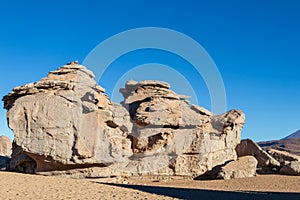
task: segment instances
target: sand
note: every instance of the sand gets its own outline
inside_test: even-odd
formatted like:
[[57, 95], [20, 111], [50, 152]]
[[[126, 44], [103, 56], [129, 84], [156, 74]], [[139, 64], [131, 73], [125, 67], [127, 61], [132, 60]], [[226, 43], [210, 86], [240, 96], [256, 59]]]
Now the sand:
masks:
[[[128, 199], [173, 199], [173, 197], [193, 199], [183, 193], [189, 194], [196, 199], [201, 195], [202, 197], [209, 196], [213, 198], [219, 196], [233, 198], [229, 195], [244, 194], [250, 194], [249, 191], [272, 192], [286, 192], [295, 193], [287, 199], [300, 199], [300, 177], [291, 176], [265, 175], [257, 176], [252, 178], [229, 180], [197, 181], [187, 180], [174, 180], [166, 182], [135, 181], [132, 185], [120, 184], [115, 184], [101, 183], [97, 180], [79, 180], [54, 177], [49, 177], [34, 175], [30, 175], [7, 172], [0, 172], [0, 198], [3, 199]], [[244, 193], [229, 193], [231, 192], [219, 193], [217, 191], [241, 191]], [[249, 195], [244, 197], [254, 198]], [[258, 196], [254, 199], [259, 199]], [[212, 193], [209, 191], [216, 191]]]
[[136, 190], [123, 188], [115, 186], [104, 185], [94, 182], [87, 180], [80, 180], [70, 179], [55, 177], [49, 177], [34, 175], [29, 175], [5, 172], [0, 172], [0, 199], [37, 199], [41, 200], [46, 199], [72, 199], [76, 200], [87, 199], [152, 199], [173, 199], [171, 198], [147, 193]]

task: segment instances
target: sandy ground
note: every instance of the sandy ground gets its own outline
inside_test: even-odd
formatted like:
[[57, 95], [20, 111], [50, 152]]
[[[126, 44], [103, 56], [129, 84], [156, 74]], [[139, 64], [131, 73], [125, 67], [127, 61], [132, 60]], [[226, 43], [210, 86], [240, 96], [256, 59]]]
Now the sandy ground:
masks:
[[[171, 197], [182, 199], [200, 199], [205, 199], [210, 198], [210, 200], [215, 199], [267, 199], [300, 199], [300, 177], [290, 176], [269, 175], [259, 176], [251, 178], [230, 180], [196, 181], [188, 180], [174, 180], [167, 182], [157, 182], [135, 181], [134, 184], [127, 185], [123, 184], [117, 184], [101, 183], [97, 180], [78, 180], [55, 177], [49, 177], [33, 175], [29, 175], [5, 172], [0, 172], [0, 198], [3, 199], [128, 199], [172, 199]], [[259, 191], [264, 193], [257, 193], [252, 191]], [[273, 192], [285, 192], [283, 193], [271, 193]], [[225, 192], [227, 191], [235, 191], [233, 192]], [[267, 194], [266, 192], [272, 192]]]
[[76, 200], [87, 199], [152, 199], [171, 199], [170, 197], [166, 197], [148, 193], [137, 190], [129, 189], [116, 186], [105, 185], [94, 182], [87, 180], [79, 180], [69, 179], [54, 177], [48, 177], [33, 175], [18, 174], [16, 173], [0, 172], [0, 199], [18, 199], [22, 200], [31, 199], [40, 199], [38, 200], [47, 199], [72, 199]]

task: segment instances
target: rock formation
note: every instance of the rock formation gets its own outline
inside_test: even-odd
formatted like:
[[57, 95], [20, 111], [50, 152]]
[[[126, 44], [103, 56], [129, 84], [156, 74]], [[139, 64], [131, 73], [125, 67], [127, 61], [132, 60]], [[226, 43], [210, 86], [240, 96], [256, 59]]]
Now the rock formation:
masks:
[[291, 154], [287, 152], [274, 149], [269, 149], [267, 152], [282, 165], [288, 164], [293, 161], [300, 161], [300, 156]]
[[291, 162], [283, 166], [280, 170], [280, 174], [287, 175], [293, 175], [300, 176], [300, 161], [291, 161]]
[[244, 139], [246, 140], [242, 140], [240, 144], [237, 145], [236, 150], [238, 157], [249, 156], [253, 156], [257, 159], [258, 163], [257, 168], [258, 166], [258, 172], [261, 173], [268, 173], [273, 172], [273, 173], [277, 172], [280, 167], [280, 163], [271, 156], [265, 151], [257, 144], [251, 140], [249, 139]]
[[251, 155], [255, 157], [258, 161], [257, 170], [257, 172], [263, 174], [274, 173], [288, 175], [300, 175], [300, 156], [292, 154], [288, 152], [275, 149], [266, 148], [269, 150], [264, 150], [257, 144], [251, 140], [249, 139], [245, 139], [247, 140], [242, 140], [240, 144], [237, 145], [236, 149], [238, 157], [248, 156]]
[[196, 176], [203, 173], [217, 165], [223, 164], [227, 161], [236, 159], [235, 147], [240, 142], [240, 132], [244, 124], [244, 114], [240, 111], [232, 110], [222, 115], [215, 115], [203, 108], [195, 105], [191, 105], [185, 100], [187, 96], [179, 95], [170, 90], [169, 84], [157, 81], [148, 81], [136, 82], [131, 80], [126, 83], [125, 87], [120, 90], [124, 97], [122, 105], [128, 109], [133, 123], [133, 130], [131, 135], [133, 147], [134, 156], [146, 162], [142, 164], [148, 167], [155, 162], [152, 170], [160, 164], [165, 163], [161, 166], [166, 166], [173, 170], [169, 172], [173, 175], [192, 176]]
[[0, 170], [6, 170], [9, 166], [10, 159], [12, 151], [12, 144], [9, 138], [5, 136], [0, 136]]
[[12, 143], [8, 137], [4, 136], [0, 136], [0, 156], [10, 157], [12, 152]]
[[85, 174], [81, 176], [144, 175], [177, 175], [194, 177], [202, 174], [216, 166], [238, 158], [235, 149], [240, 140], [240, 133], [244, 124], [245, 116], [241, 111], [233, 110], [221, 115], [215, 115], [201, 107], [189, 104], [185, 96], [179, 95], [172, 91], [168, 83], [157, 81], [144, 81], [140, 82], [128, 81], [120, 91], [124, 97], [122, 106], [111, 102], [104, 89], [95, 82], [93, 73], [81, 65], [73, 62], [52, 72], [46, 77], [37, 82], [14, 88], [12, 92], [3, 98], [9, 124], [15, 135], [11, 165], [13, 170], [30, 173], [55, 174]]
[[[121, 116], [126, 110], [120, 106], [116, 106], [112, 105], [108, 97], [104, 92], [104, 89], [95, 83], [93, 73], [88, 70], [84, 67], [76, 64], [62, 66], [59, 70], [50, 72], [48, 77], [42, 79], [41, 81], [14, 88], [12, 92], [4, 98], [5, 108], [9, 110], [7, 114], [10, 128], [14, 131], [15, 136], [11, 167], [20, 171], [29, 172], [40, 172], [62, 170], [93, 166], [103, 166], [107, 164], [115, 162], [116, 159], [121, 159], [132, 155], [131, 148], [131, 143], [127, 136], [131, 124], [128, 116]], [[118, 115], [114, 116], [114, 110], [118, 110]]]
[[291, 154], [287, 152], [274, 149], [269, 149], [267, 152], [275, 159], [280, 163], [281, 167], [279, 171], [280, 174], [289, 175], [300, 175], [300, 156]]

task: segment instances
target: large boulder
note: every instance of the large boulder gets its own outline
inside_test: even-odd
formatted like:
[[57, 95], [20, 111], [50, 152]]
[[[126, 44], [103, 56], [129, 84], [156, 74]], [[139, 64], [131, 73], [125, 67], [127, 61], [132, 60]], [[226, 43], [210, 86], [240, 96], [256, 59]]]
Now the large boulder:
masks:
[[[124, 97], [123, 106], [111, 102], [104, 89], [95, 82], [93, 73], [83, 66], [73, 62], [49, 73], [48, 77], [37, 82], [14, 88], [12, 92], [3, 98], [9, 124], [15, 135], [11, 165], [13, 170], [29, 173], [64, 175], [79, 173], [87, 173], [89, 177], [95, 176], [134, 175], [178, 175], [196, 177], [217, 166], [238, 158], [235, 149], [240, 140], [240, 133], [244, 124], [245, 116], [240, 110], [232, 110], [220, 115], [215, 115], [203, 108], [196, 105], [190, 105], [185, 96], [176, 94], [170, 87], [168, 83], [157, 81], [148, 81], [136, 82], [131, 80], [120, 90]], [[85, 177], [79, 174], [75, 177]]]
[[172, 91], [169, 84], [161, 81], [146, 81], [138, 82], [131, 80], [126, 83], [125, 88], [119, 89], [125, 98], [122, 104], [129, 111], [133, 124], [133, 131], [131, 135], [133, 143], [133, 148], [134, 156], [140, 160], [136, 165], [141, 165], [144, 170], [163, 168], [164, 165], [172, 168], [171, 175], [194, 176], [202, 174], [216, 166], [237, 158], [235, 150], [236, 145], [240, 142], [240, 133], [244, 124], [245, 116], [241, 111], [233, 110], [221, 115], [215, 115], [203, 108], [196, 105], [190, 105], [184, 95], [179, 95]]
[[237, 145], [236, 150], [238, 157], [249, 156], [253, 156], [257, 159], [258, 163], [257, 168], [258, 166], [258, 172], [261, 173], [274, 173], [278, 171], [280, 167], [280, 163], [276, 160], [259, 146], [259, 145], [250, 139], [246, 139], [239, 142], [241, 143]]
[[[55, 71], [50, 72], [48, 76], [37, 82], [14, 88], [12, 92], [4, 97], [4, 107], [8, 109], [7, 116], [10, 128], [15, 132], [14, 145], [11, 166], [12, 169], [25, 172], [42, 172], [66, 170], [76, 168], [81, 168], [93, 166], [105, 166], [118, 160], [132, 155], [131, 142], [127, 137], [130, 130], [130, 119], [123, 107], [114, 105], [110, 101], [103, 88], [95, 82], [93, 73], [82, 66], [72, 62], [72, 64], [64, 66]], [[116, 115], [113, 112], [118, 111]]]
[[243, 178], [252, 177], [256, 175], [256, 170], [258, 162], [255, 157], [251, 156], [246, 156], [238, 158], [238, 160], [230, 162], [221, 168], [217, 175], [217, 178], [224, 179], [230, 179]]

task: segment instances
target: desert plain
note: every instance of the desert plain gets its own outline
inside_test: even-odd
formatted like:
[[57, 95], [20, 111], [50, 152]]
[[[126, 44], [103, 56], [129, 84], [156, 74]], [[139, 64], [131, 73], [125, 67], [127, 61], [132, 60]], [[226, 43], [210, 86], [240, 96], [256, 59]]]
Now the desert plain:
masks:
[[224, 199], [237, 199], [241, 198], [246, 199], [300, 199], [300, 177], [294, 176], [272, 175], [260, 175], [249, 178], [225, 180], [186, 180], [156, 181], [134, 180], [128, 180], [123, 183], [112, 183], [117, 180], [97, 179], [70, 179], [58, 177], [52, 177], [36, 175], [31, 175], [8, 172], [0, 172], [0, 195], [1, 199], [72, 199], [76, 200], [83, 199], [208, 199], [217, 199], [221, 197]]

